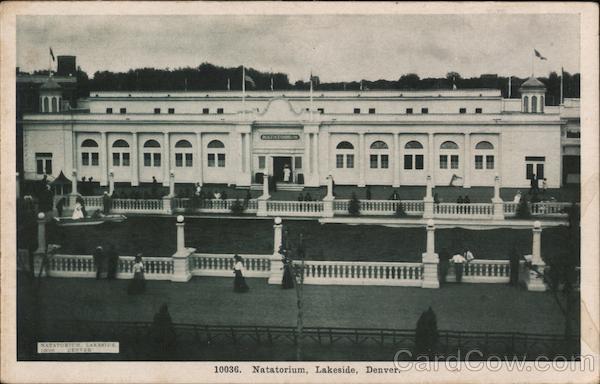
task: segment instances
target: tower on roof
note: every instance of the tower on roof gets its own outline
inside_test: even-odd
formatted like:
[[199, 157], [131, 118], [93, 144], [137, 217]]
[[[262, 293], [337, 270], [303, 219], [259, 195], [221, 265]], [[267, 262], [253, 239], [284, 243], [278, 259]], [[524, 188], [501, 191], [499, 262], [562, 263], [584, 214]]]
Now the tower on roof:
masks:
[[45, 113], [56, 113], [61, 111], [62, 97], [62, 89], [60, 85], [50, 76], [40, 87], [39, 91], [40, 103], [40, 112]]
[[522, 102], [521, 104], [523, 113], [543, 113], [544, 111], [546, 86], [536, 78], [532, 76], [522, 84], [520, 88]]

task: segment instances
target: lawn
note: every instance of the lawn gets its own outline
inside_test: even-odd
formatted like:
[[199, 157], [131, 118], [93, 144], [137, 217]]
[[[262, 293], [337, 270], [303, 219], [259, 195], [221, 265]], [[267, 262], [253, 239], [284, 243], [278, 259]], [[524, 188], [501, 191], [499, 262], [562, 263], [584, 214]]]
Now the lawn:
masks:
[[[424, 227], [406, 228], [397, 228], [375, 225], [322, 224], [315, 220], [284, 220], [284, 226], [289, 229], [291, 238], [297, 238], [301, 232], [304, 236], [308, 259], [319, 260], [384, 261], [420, 261], [426, 245], [426, 235]], [[147, 256], [170, 256], [176, 251], [175, 217], [131, 217], [123, 223], [107, 223], [97, 226], [75, 227], [60, 227], [49, 225], [49, 242], [61, 244], [64, 253], [77, 254], [89, 254], [98, 245], [114, 244], [121, 255], [133, 255], [141, 251]], [[213, 253], [269, 254], [273, 252], [273, 220], [265, 219], [187, 218], [185, 228], [186, 246], [196, 248], [198, 252]], [[532, 232], [528, 229], [506, 229], [472, 230], [453, 228], [436, 230], [436, 252], [446, 250], [450, 253], [459, 252], [467, 246], [477, 258], [488, 259], [507, 259], [513, 248], [520, 254], [531, 254]], [[566, 227], [545, 228], [542, 234], [542, 255], [560, 254], [567, 251], [566, 238]]]

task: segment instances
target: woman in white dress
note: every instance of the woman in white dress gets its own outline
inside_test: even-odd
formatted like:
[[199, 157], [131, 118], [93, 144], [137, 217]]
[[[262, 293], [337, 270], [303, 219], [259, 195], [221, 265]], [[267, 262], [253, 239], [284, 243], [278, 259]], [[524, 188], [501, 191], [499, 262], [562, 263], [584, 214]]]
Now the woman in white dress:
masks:
[[75, 205], [74, 210], [72, 215], [72, 219], [75, 220], [83, 219], [85, 218], [83, 212], [81, 204], [78, 201]]
[[289, 183], [291, 178], [291, 169], [288, 167], [290, 166], [286, 164], [284, 167], [283, 171], [284, 175], [283, 173], [284, 182]]
[[139, 294], [144, 293], [145, 289], [144, 266], [142, 260], [142, 254], [140, 253], [136, 255], [134, 263], [132, 267], [132, 270], [134, 274], [132, 279], [128, 287], [128, 294]]

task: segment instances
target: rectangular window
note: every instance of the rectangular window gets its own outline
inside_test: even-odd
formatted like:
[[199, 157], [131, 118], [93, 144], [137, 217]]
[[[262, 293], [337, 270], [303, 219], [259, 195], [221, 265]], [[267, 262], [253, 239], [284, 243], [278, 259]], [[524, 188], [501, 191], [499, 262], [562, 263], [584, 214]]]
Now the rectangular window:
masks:
[[211, 153], [209, 153], [207, 159], [207, 166], [210, 167], [215, 167], [215, 154]]
[[217, 156], [218, 162], [218, 167], [224, 167], [226, 166], [225, 161], [225, 154], [221, 153], [220, 152]]
[[94, 166], [98, 166], [99, 164], [99, 153], [93, 152], [95, 153], [91, 153], [91, 165]]
[[112, 156], [113, 162], [113, 166], [120, 166], [120, 154], [118, 153], [113, 153]]
[[82, 154], [82, 166], [89, 166], [89, 153], [85, 152], [83, 153]]
[[389, 156], [387, 155], [381, 155], [381, 168], [387, 169], [388, 167], [389, 169]]
[[266, 161], [266, 160], [265, 156], [259, 156], [258, 159], [258, 168], [261, 169], [265, 169]]
[[217, 108], [217, 114], [222, 114], [224, 113], [224, 109], [222, 108]]
[[189, 153], [186, 153], [185, 156], [185, 166], [188, 167], [192, 167], [193, 165], [193, 154]]
[[354, 168], [354, 156], [353, 154], [350, 154], [346, 155], [346, 168]]
[[179, 153], [176, 153], [175, 156], [175, 166], [178, 167], [182, 167], [183, 165], [183, 154]]
[[378, 168], [378, 155], [370, 155], [370, 168]]
[[413, 112], [413, 108], [407, 108], [406, 110], [406, 114], [412, 114]]
[[45, 173], [51, 175], [52, 173], [52, 159], [46, 159], [45, 162]]
[[120, 108], [120, 114], [126, 114], [126, 108]]
[[439, 158], [439, 163], [440, 169], [447, 169], [448, 167], [448, 156], [446, 155], [440, 155]]
[[481, 114], [482, 112], [482, 108], [476, 108], [475, 111], [476, 114]]
[[125, 166], [129, 166], [130, 164], [130, 155], [127, 151], [126, 153], [122, 153], [122, 165]]
[[302, 157], [299, 156], [294, 158], [294, 168], [297, 169], [301, 169], [302, 167]]
[[460, 108], [459, 111], [460, 114], [466, 114], [466, 108]]
[[40, 174], [44, 174], [44, 160], [40, 159], [37, 159], [36, 164], [36, 173], [42, 175]]
[[536, 177], [539, 181], [539, 179], [543, 179], [545, 177], [544, 174], [544, 164], [537, 164], [536, 167]]
[[151, 158], [151, 154], [149, 153], [144, 153], [143, 157], [144, 159], [144, 166], [146, 167], [150, 167], [152, 165]]
[[459, 167], [459, 156], [457, 155], [451, 155], [451, 169], [458, 169]]
[[354, 114], [360, 114], [361, 111], [360, 108], [354, 108]]
[[336, 168], [344, 168], [344, 155], [340, 154], [337, 154], [336, 157]]
[[423, 170], [424, 168], [424, 156], [422, 155], [415, 155], [415, 169], [419, 170]]
[[154, 108], [154, 114], [159, 114], [161, 113], [161, 109], [159, 108]]
[[533, 176], [533, 164], [529, 163], [530, 164], [526, 164], [526, 178], [530, 180]]
[[422, 108], [421, 111], [422, 114], [428, 114], [428, 108]]
[[317, 108], [317, 109], [320, 114], [324, 114], [324, 108]]
[[52, 174], [52, 153], [37, 153], [35, 154], [36, 160], [36, 173], [39, 174]]
[[113, 113], [113, 109], [111, 108], [106, 108], [106, 112], [107, 114], [111, 114]]
[[159, 153], [154, 153], [153, 156], [153, 162], [155, 167], [160, 167], [161, 165], [161, 154]]
[[175, 113], [175, 109], [173, 108], [168, 108], [168, 114], [173, 114]]
[[486, 156], [486, 169], [494, 169], [494, 157], [493, 155], [490, 155]]
[[409, 170], [413, 168], [413, 156], [411, 155], [404, 155], [404, 168], [405, 170]]
[[374, 108], [369, 108], [369, 114], [374, 114], [376, 113], [376, 109]]
[[483, 156], [481, 155], [476, 155], [475, 158], [475, 169], [483, 169]]
[[203, 114], [209, 114], [209, 108], [203, 108], [202, 111]]

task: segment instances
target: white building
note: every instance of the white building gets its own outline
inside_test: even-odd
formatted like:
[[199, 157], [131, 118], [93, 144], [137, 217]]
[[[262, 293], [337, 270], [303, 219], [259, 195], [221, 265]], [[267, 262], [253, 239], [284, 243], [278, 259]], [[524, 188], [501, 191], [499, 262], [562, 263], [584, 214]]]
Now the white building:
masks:
[[[275, 92], [247, 92], [244, 102], [240, 92], [92, 92], [88, 100], [82, 100], [79, 105], [88, 105], [84, 114], [43, 107], [40, 113], [23, 116], [25, 179], [40, 179], [45, 172], [56, 177], [62, 170], [68, 177], [75, 168], [79, 176], [92, 177], [103, 185], [108, 184], [108, 174], [112, 169], [116, 182], [127, 182], [134, 186], [152, 181], [153, 176], [165, 186], [169, 183], [169, 171], [174, 170], [176, 183], [225, 183], [243, 187], [259, 182], [258, 174], [267, 173], [281, 181], [284, 165], [292, 168], [293, 182], [310, 186], [326, 185], [326, 176], [333, 175], [336, 184], [405, 186], [410, 185], [425, 185], [427, 175], [431, 175], [435, 185], [461, 185], [465, 187], [493, 185], [495, 175], [500, 175], [502, 187], [529, 187], [531, 174], [546, 178], [548, 187], [559, 187], [563, 181], [562, 156], [566, 150], [570, 156], [579, 155], [579, 139], [565, 138], [566, 133], [579, 128], [578, 100], [570, 100], [560, 107], [545, 107], [544, 84], [531, 77], [521, 87], [522, 99], [503, 99], [499, 90], [479, 89], [466, 90], [315, 92], [312, 98], [308, 92], [289, 91]], [[53, 106], [52, 97], [58, 97], [57, 83], [40, 89], [40, 104]]]

